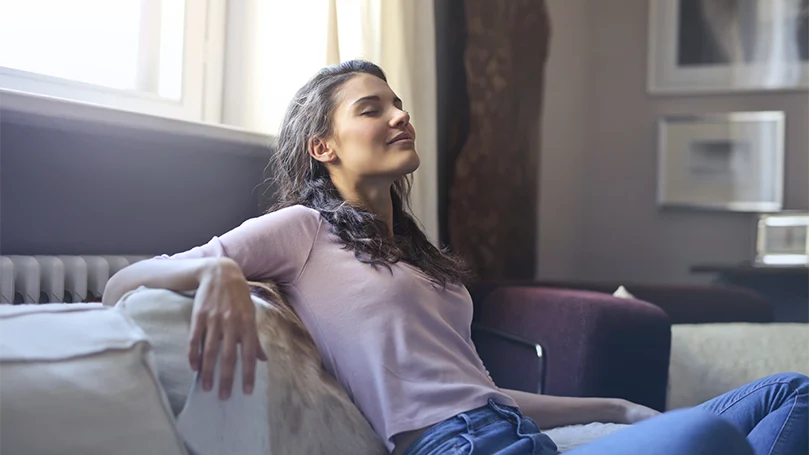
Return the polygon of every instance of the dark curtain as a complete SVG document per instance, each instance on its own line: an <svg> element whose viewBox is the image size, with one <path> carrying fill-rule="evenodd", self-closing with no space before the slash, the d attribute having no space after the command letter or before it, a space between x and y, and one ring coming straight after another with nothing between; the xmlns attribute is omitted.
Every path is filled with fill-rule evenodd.
<svg viewBox="0 0 809 455"><path fill-rule="evenodd" d="M549 42L549 21L544 0L435 0L438 81L439 185L439 208L441 241L466 258L479 281L533 279L535 270L539 157L539 133L545 65Z"/></svg>

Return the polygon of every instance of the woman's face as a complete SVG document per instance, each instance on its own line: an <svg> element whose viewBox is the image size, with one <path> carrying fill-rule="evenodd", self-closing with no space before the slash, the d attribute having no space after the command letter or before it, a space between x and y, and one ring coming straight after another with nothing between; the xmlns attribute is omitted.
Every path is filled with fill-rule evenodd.
<svg viewBox="0 0 809 455"><path fill-rule="evenodd" d="M331 160L332 172L340 172L342 178L347 178L359 183L378 180L384 182L393 181L416 170L421 162L415 148L415 129L410 123L409 114L403 110L402 102L382 79L366 74L358 74L345 82L336 94L337 107L334 113L332 135L326 142L333 151L337 159Z"/></svg>

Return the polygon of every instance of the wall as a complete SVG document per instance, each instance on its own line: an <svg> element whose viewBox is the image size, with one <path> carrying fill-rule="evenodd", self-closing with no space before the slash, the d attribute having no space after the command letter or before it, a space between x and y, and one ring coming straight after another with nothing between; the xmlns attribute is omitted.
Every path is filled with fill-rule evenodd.
<svg viewBox="0 0 809 455"><path fill-rule="evenodd" d="M206 242L214 235L221 234L260 212L260 206L269 202L263 195L264 170L269 154L269 138L255 134L210 126L103 109L58 101L41 102L26 96L13 97L0 92L0 253L5 254L120 254L147 255L177 252Z"/></svg>
<svg viewBox="0 0 809 455"><path fill-rule="evenodd" d="M582 239L585 234L584 217L585 155L586 147L585 138L586 122L585 109L588 65L587 54L587 28L580 26L581 18L586 17L586 0L547 0L551 25L550 54L545 70L545 82L540 169L538 262L538 276L544 279L561 279L580 276L584 263Z"/></svg>
<svg viewBox="0 0 809 455"><path fill-rule="evenodd" d="M692 96L651 96L646 91L646 48L648 0L625 0L621 2L550 0L553 35L546 87L540 211L539 279L560 279L661 282L705 282L709 277L690 275L690 265L707 262L736 262L750 259L754 251L755 215L749 214L660 209L656 205L656 121L660 115L743 110L785 110L787 118L784 209L809 209L809 138L805 129L809 121L809 98L806 91Z"/></svg>

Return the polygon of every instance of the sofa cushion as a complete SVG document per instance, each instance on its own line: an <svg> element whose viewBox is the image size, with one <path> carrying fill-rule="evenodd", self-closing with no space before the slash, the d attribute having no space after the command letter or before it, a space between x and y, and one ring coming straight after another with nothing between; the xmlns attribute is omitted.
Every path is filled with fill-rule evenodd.
<svg viewBox="0 0 809 455"><path fill-rule="evenodd" d="M218 366L213 391L205 392L189 367L186 354L193 296L160 289L141 288L124 296L116 306L131 315L149 336L155 347L161 381L169 394L173 407L182 409L178 417L178 426L189 446L200 455L230 453L267 455L345 453L358 454L383 454L387 452L382 442L336 380L323 369L317 348L301 322L271 285L253 283L251 287L260 342L268 357L268 362L260 362L257 368L255 389L252 395L243 395L241 387L241 358L238 359L231 397L225 401L218 400Z"/></svg>
<svg viewBox="0 0 809 455"><path fill-rule="evenodd" d="M809 352L806 348L809 343L809 324L799 323L758 324L753 323L724 323L720 324L685 324L672 326L672 346L669 373L669 387L667 401L667 410L694 406L755 380L780 372L793 372L809 374Z"/></svg>
<svg viewBox="0 0 809 455"><path fill-rule="evenodd" d="M151 349L145 335L132 320L119 311L96 304L46 304L42 305L0 305L0 396L0 426L4 435L0 440L0 454L74 454L93 455L122 454L186 454L182 439L173 421L167 401L158 384Z"/></svg>
<svg viewBox="0 0 809 455"><path fill-rule="evenodd" d="M174 416L179 415L185 404L186 398L193 385L195 374L188 361L188 342L192 309L192 293L184 294L171 291L148 290L148 288L142 287L126 294L117 302L116 308L125 313L146 333L156 353L155 358L159 380L167 396Z"/></svg>
<svg viewBox="0 0 809 455"><path fill-rule="evenodd" d="M628 426L628 425L610 423L600 423L599 422L581 425L573 425L542 431L552 439L557 446L559 452L564 453L620 430Z"/></svg>

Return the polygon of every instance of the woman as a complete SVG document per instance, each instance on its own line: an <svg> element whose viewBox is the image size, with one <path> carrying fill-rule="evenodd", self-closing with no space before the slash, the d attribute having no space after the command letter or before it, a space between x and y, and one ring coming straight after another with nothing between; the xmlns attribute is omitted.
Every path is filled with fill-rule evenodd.
<svg viewBox="0 0 809 455"><path fill-rule="evenodd" d="M271 163L278 176L279 202L274 210L200 246L166 260L152 260L134 264L111 278L103 299L110 305L126 292L142 285L179 290L197 289L188 357L193 369L200 369L204 388L210 390L220 341L222 345L220 398L228 399L232 385L237 349L241 349L245 393L252 392L256 360L266 358L257 341L253 309L246 280L272 280L278 283L317 343L326 368L339 380L387 446L396 454L419 455L444 453L555 454L555 444L537 429L595 421L633 423L656 416L656 411L623 400L592 398L561 398L499 389L489 377L471 342L472 301L461 281L465 273L459 260L434 248L406 210L410 175L420 161L415 148L415 131L401 101L392 92L381 69L366 61L352 61L323 69L298 91L289 107L279 135L278 150ZM748 386L703 405L703 409L667 413L570 452L577 454L692 454L805 453L807 445L807 377L781 374Z"/></svg>

